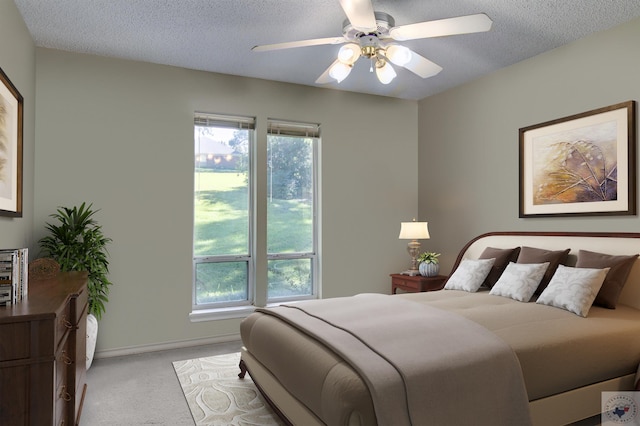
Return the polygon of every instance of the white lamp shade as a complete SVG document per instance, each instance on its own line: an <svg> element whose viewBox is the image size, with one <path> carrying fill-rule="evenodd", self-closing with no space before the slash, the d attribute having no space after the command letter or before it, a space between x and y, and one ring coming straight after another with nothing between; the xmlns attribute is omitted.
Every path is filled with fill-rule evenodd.
<svg viewBox="0 0 640 426"><path fill-rule="evenodd" d="M403 46L399 45L390 45L386 51L386 55L391 62L399 66L403 66L407 64L411 60L412 54L411 50Z"/></svg>
<svg viewBox="0 0 640 426"><path fill-rule="evenodd" d="M384 84L389 84L397 75L393 68L389 63L385 62L385 64L381 67L376 67L376 74L380 82Z"/></svg>
<svg viewBox="0 0 640 426"><path fill-rule="evenodd" d="M430 237L428 229L428 222L402 222L399 237L399 239L407 239L412 240L425 239L429 239Z"/></svg>
<svg viewBox="0 0 640 426"><path fill-rule="evenodd" d="M351 66L338 61L338 62L333 65L329 71L329 75L333 78L339 83L347 77L351 71Z"/></svg>
<svg viewBox="0 0 640 426"><path fill-rule="evenodd" d="M360 56L360 46L353 43L348 44L344 45L340 48L338 55L338 59L343 63L349 65L353 65Z"/></svg>

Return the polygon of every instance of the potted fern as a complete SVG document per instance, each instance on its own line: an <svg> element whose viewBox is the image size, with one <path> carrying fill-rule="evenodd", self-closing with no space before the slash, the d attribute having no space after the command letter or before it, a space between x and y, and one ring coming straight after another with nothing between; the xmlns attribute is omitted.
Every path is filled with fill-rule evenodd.
<svg viewBox="0 0 640 426"><path fill-rule="evenodd" d="M92 209L92 204L87 205L83 202L79 207L59 207L55 213L50 215L57 222L45 224L49 234L39 240L39 244L43 255L55 259L60 265L61 271L88 271L88 307L89 313L87 319L87 369L91 365L95 348L97 333L97 322L105 311L105 305L108 301L109 286L112 285L107 276L109 272L108 252L106 247L112 240L104 236L102 229L93 217L97 211Z"/></svg>
<svg viewBox="0 0 640 426"><path fill-rule="evenodd" d="M421 275L429 277L437 276L439 272L439 259L440 253L430 252L423 252L416 258L419 263L419 270Z"/></svg>

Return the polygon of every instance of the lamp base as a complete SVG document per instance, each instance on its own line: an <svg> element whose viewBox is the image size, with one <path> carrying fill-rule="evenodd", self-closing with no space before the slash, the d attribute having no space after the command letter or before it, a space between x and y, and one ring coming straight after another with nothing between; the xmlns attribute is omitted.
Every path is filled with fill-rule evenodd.
<svg viewBox="0 0 640 426"><path fill-rule="evenodd" d="M420 275L420 274L419 270L415 270L409 269L411 270L406 270L402 272L401 271L401 275L405 275L414 276Z"/></svg>

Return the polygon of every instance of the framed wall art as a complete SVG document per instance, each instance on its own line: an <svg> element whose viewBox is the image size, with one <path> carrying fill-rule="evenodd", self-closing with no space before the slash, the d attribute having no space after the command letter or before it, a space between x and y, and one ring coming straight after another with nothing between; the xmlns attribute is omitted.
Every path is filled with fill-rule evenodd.
<svg viewBox="0 0 640 426"><path fill-rule="evenodd" d="M23 151L23 98L0 67L0 216L22 217Z"/></svg>
<svg viewBox="0 0 640 426"><path fill-rule="evenodd" d="M622 103L519 129L519 168L520 172L519 217L563 216L586 215L636 215L636 104L634 100Z"/></svg>

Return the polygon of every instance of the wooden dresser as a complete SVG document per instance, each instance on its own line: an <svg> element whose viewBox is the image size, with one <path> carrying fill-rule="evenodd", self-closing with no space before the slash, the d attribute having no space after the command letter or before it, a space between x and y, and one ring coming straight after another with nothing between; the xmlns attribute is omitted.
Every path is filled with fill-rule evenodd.
<svg viewBox="0 0 640 426"><path fill-rule="evenodd" d="M38 281L29 280L28 298L10 307L0 307L0 424L16 426L28 425L67 426L79 424L86 387L86 319L88 306L87 275L84 271L60 273L54 278Z"/></svg>

